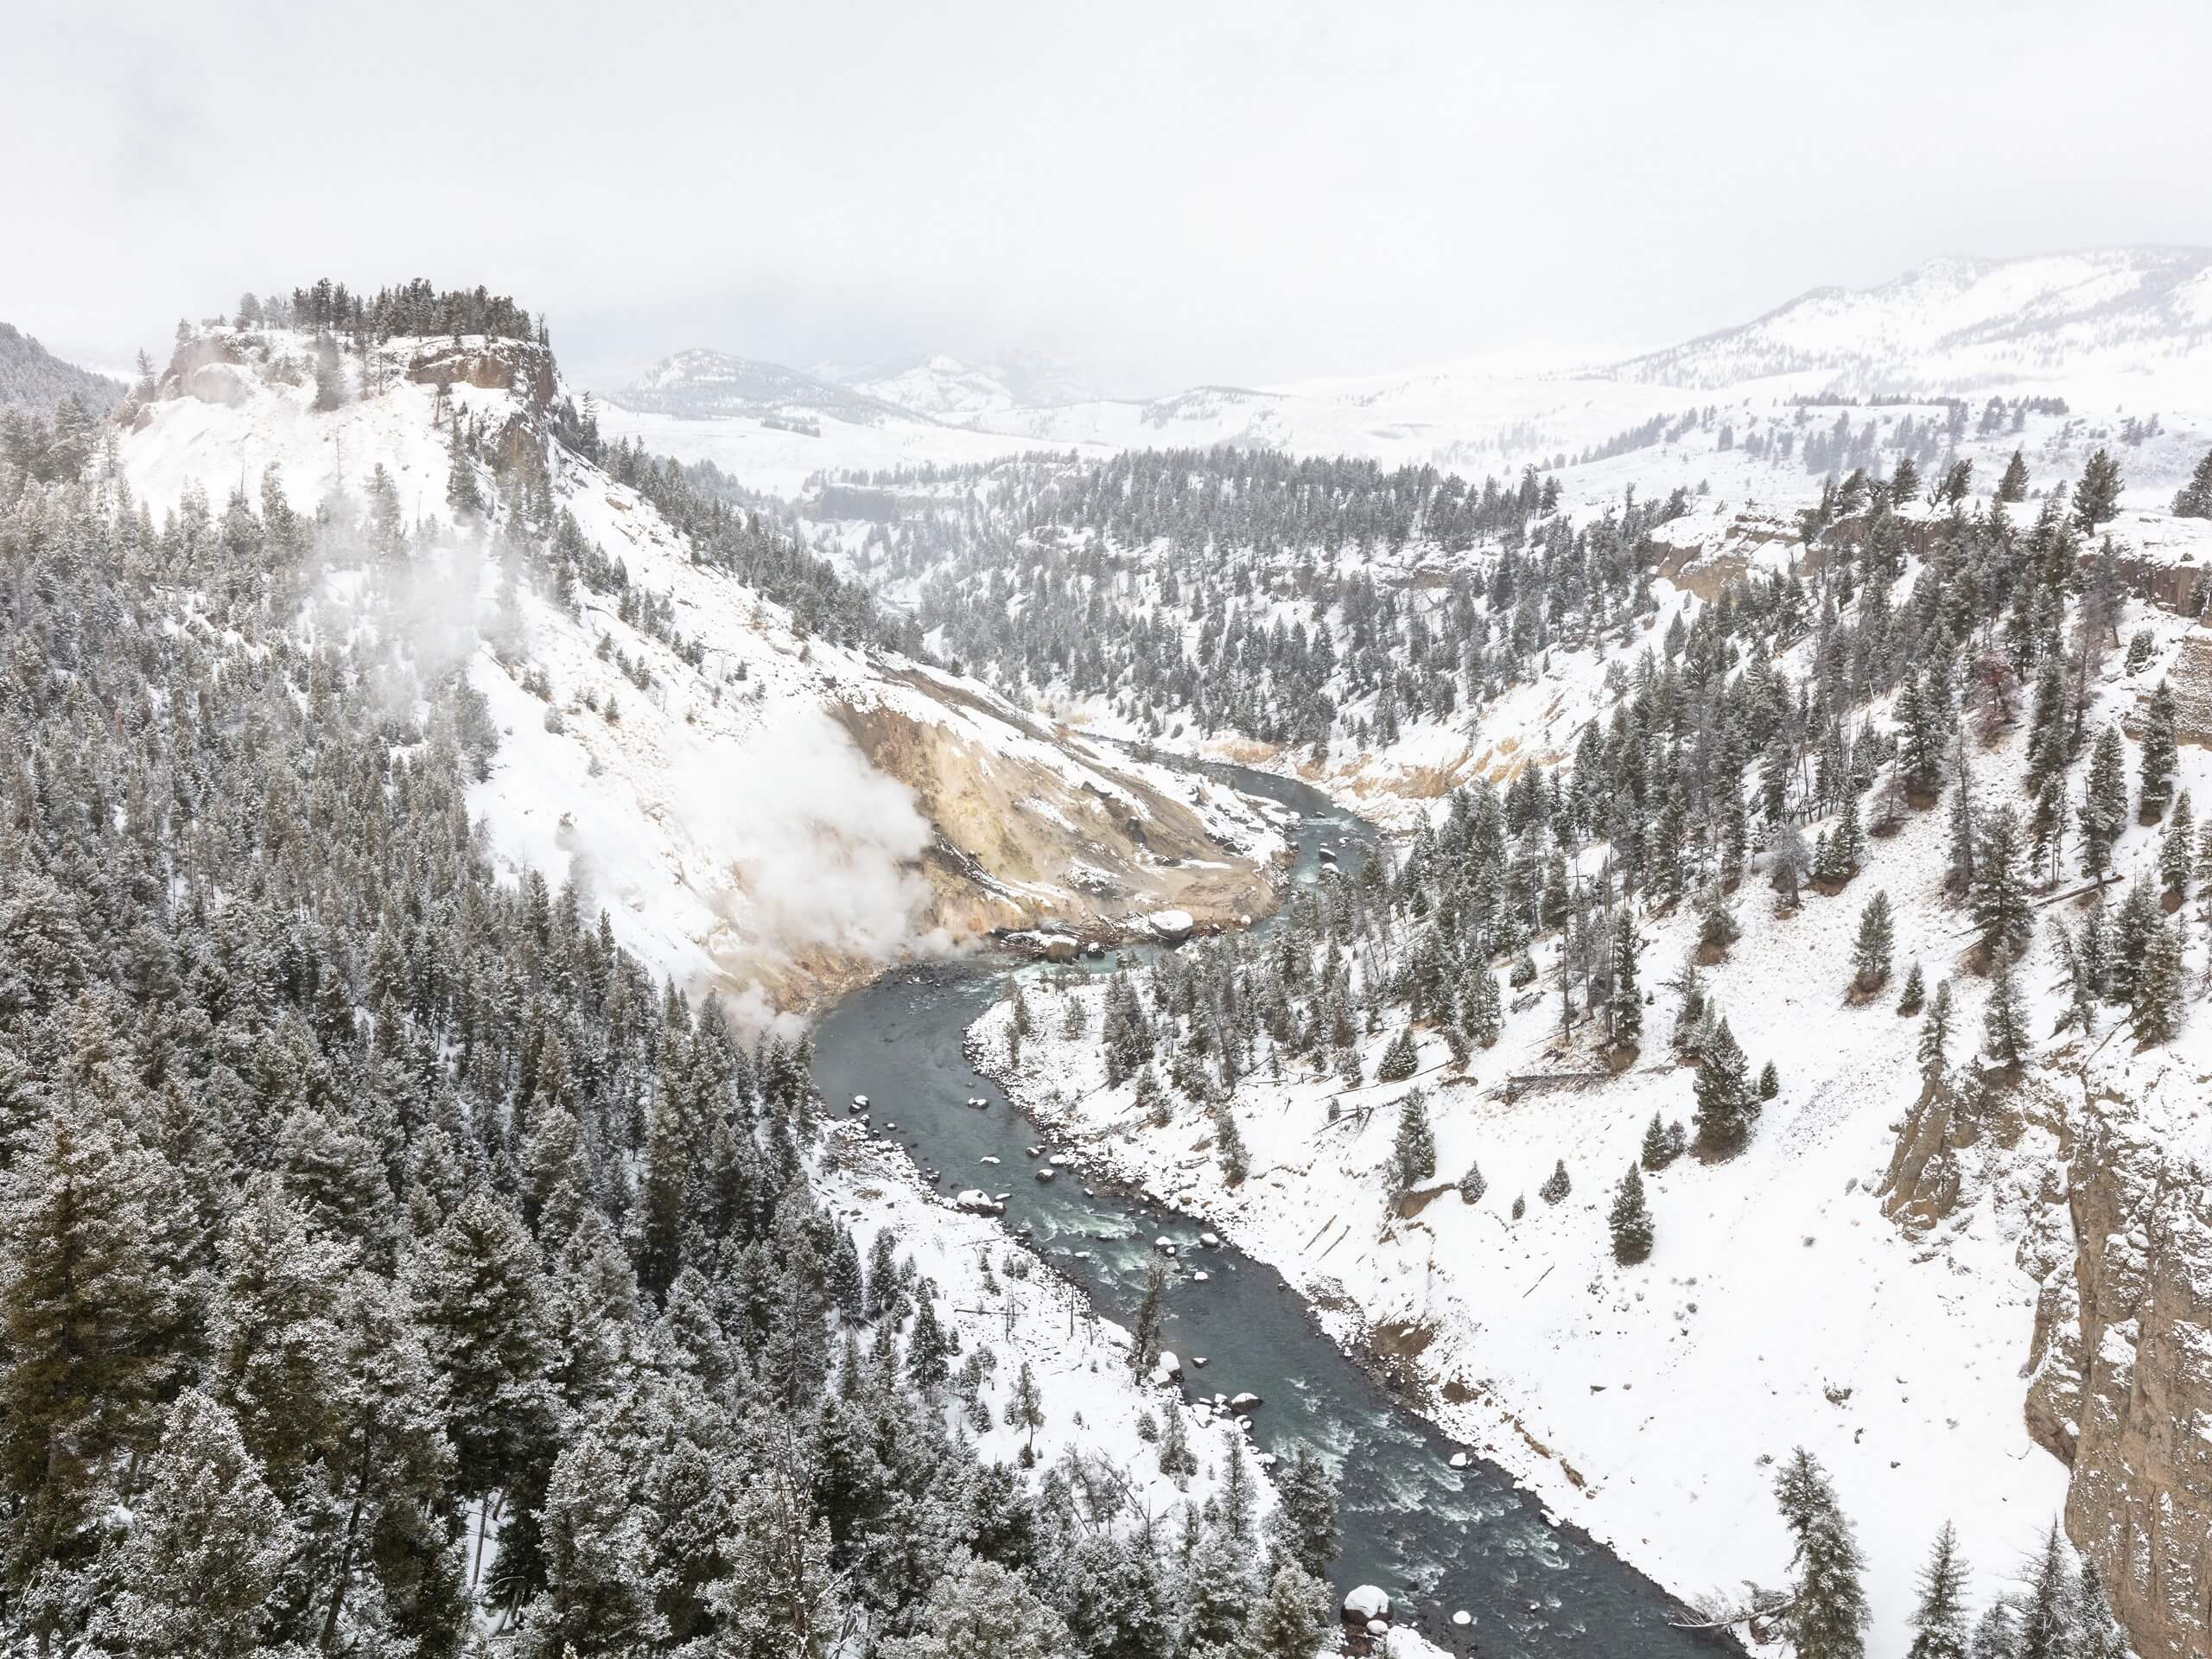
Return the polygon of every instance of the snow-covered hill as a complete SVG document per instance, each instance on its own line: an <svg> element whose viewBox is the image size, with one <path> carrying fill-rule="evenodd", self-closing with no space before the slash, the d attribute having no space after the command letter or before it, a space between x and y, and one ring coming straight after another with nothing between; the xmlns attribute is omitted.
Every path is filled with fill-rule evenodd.
<svg viewBox="0 0 2212 1659"><path fill-rule="evenodd" d="M111 406L123 393L122 386L113 380L56 358L38 341L10 324L0 321L0 410L22 409L44 415L67 397L75 396L88 411L98 412Z"/></svg>
<svg viewBox="0 0 2212 1659"><path fill-rule="evenodd" d="M130 491L156 514L205 515L237 489L274 488L305 513L334 499L375 504L435 535L446 551L420 572L410 615L355 618L336 576L318 626L394 626L485 642L467 650L467 669L502 733L498 758L477 794L497 846L515 866L576 879L612 912L621 942L679 981L748 992L763 1009L795 1006L921 944L947 947L993 929L1050 923L1112 934L1168 906L1220 920L1264 907L1277 833L1249 803L1178 775L1104 758L971 683L855 636L831 637L719 566L640 489L618 481L593 460L548 353L526 341L397 339L329 374L337 407L318 407L318 342L303 334L206 328L181 345L156 397L133 410L119 452ZM549 523L574 584L566 593L518 580L502 538L543 534ZM454 505L474 486L482 513Z"/></svg>
<svg viewBox="0 0 2212 1659"><path fill-rule="evenodd" d="M1816 289L1749 323L1623 362L1613 372L1626 379L1713 391L1782 376L1814 377L1833 389L1859 394L1916 391L1961 394L2041 385L2078 388L2094 383L2123 397L2130 383L2144 383L2145 395L2185 400L2200 408L2212 390L2212 248L2129 248L2004 261L1939 258L1873 289Z"/></svg>

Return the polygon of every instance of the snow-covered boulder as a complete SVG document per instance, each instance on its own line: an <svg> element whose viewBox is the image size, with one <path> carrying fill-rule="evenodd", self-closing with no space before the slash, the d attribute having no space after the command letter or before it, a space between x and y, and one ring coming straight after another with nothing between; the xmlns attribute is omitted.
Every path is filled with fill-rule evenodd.
<svg viewBox="0 0 2212 1659"><path fill-rule="evenodd" d="M1195 925L1194 918L1188 912L1178 909L1154 912L1147 918L1150 926L1160 938L1172 943L1179 943L1191 936Z"/></svg>
<svg viewBox="0 0 2212 1659"><path fill-rule="evenodd" d="M977 1214L997 1215L1003 1212L1004 1204L980 1189L963 1189L954 1198L955 1206L962 1211Z"/></svg>
<svg viewBox="0 0 2212 1659"><path fill-rule="evenodd" d="M1348 1592L1344 1600L1343 1610L1346 1622L1366 1625L1388 1618L1391 1599L1384 1590L1373 1585L1361 1585Z"/></svg>

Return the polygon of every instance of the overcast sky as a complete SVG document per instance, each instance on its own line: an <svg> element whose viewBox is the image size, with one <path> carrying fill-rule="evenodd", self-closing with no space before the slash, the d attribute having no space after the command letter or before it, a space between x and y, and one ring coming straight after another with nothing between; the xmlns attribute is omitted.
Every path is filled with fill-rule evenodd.
<svg viewBox="0 0 2212 1659"><path fill-rule="evenodd" d="M1077 361L1124 393L1382 369L1528 347L1596 350L1659 342L1739 321L1819 283L1870 284L1936 254L2011 255L2121 242L2212 243L2205 4L1859 3L1364 4L735 3L76 6L26 0L10 9L0 95L12 142L0 178L0 315L77 359L110 365L165 342L176 318L327 274L369 288L420 274L443 286L482 283L546 312L571 376L604 388L673 348L702 344L793 363L1033 349Z"/></svg>

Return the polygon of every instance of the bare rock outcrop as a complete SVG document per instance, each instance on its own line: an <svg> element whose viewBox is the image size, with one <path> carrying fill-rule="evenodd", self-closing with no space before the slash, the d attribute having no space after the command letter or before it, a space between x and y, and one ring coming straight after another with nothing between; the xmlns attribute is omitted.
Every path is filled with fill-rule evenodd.
<svg viewBox="0 0 2212 1659"><path fill-rule="evenodd" d="M2120 1088L2098 1088L2063 1116L2060 1185L2072 1239L2038 1306L2025 1416L2031 1433L2072 1468L2064 1517L2069 1537L2098 1565L2114 1607L2144 1658L2212 1653L2212 1197L2192 1129L2204 1098L2204 1081L2162 1059Z"/></svg>

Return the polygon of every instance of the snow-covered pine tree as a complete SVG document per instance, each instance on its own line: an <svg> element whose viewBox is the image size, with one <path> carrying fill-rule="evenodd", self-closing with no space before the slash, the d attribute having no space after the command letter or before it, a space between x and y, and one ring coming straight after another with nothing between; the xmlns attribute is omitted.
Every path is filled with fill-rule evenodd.
<svg viewBox="0 0 2212 1659"><path fill-rule="evenodd" d="M1994 499L2000 503L2009 505L2017 504L2025 500L2030 480L2022 449L2016 447L2009 460L1998 486Z"/></svg>
<svg viewBox="0 0 2212 1659"><path fill-rule="evenodd" d="M1478 1203L1485 1192L1487 1185L1477 1162L1472 1160L1459 1181L1459 1192L1463 1200L1471 1205Z"/></svg>
<svg viewBox="0 0 2212 1659"><path fill-rule="evenodd" d="M1993 961L1988 998L1984 1010L1985 1039L1987 1053L2002 1066L2015 1070L2022 1065L2032 1043L2015 974L2015 958L2010 951L2000 950Z"/></svg>
<svg viewBox="0 0 2212 1659"><path fill-rule="evenodd" d="M1639 1159L1643 1169L1656 1173L1663 1170L1674 1161L1680 1150L1675 1144L1658 1113L1655 1111L1645 1132L1641 1144Z"/></svg>
<svg viewBox="0 0 2212 1659"><path fill-rule="evenodd" d="M2032 930L2033 918L2018 814L2007 805L1986 814L1981 822L1975 869L1969 901L1981 950L1993 958L2001 952L2017 953L2024 948Z"/></svg>
<svg viewBox="0 0 2212 1659"><path fill-rule="evenodd" d="M1955 1529L1948 1520L1940 1530L1927 1562L1919 1573L1917 1601L1908 1624L1914 1637L1905 1659L1969 1659L1967 1618L1965 1604L1967 1567L1959 1553Z"/></svg>
<svg viewBox="0 0 2212 1659"><path fill-rule="evenodd" d="M1652 1248L1654 1230L1642 1179L1637 1165L1631 1163L1617 1189L1608 1221L1615 1261L1625 1265L1637 1264L1648 1257Z"/></svg>
<svg viewBox="0 0 2212 1659"><path fill-rule="evenodd" d="M2065 1548L2054 1519L2032 1567L2019 1607L2017 1659L2070 1659L2073 1632L2073 1589L2067 1569Z"/></svg>
<svg viewBox="0 0 2212 1659"><path fill-rule="evenodd" d="M1418 1047L1410 1025L1402 1027L1386 1047L1377 1065L1376 1074L1376 1081L1383 1083L1401 1081L1414 1075L1419 1066Z"/></svg>
<svg viewBox="0 0 2212 1659"><path fill-rule="evenodd" d="M1484 1049L1494 1045L1502 1031L1502 1001L1497 977L1488 966L1478 962L1468 972L1462 994L1463 1020L1469 1038Z"/></svg>
<svg viewBox="0 0 2212 1659"><path fill-rule="evenodd" d="M2124 481L2118 461L2101 445L2088 459L2073 496L2074 515L2086 534L2094 537L2099 525L2116 517Z"/></svg>
<svg viewBox="0 0 2212 1659"><path fill-rule="evenodd" d="M2124 826L2126 802L2124 750L2118 728L2107 724L2096 741L2075 820L2081 842L2083 870L2091 876L2101 876L2110 867L2112 849Z"/></svg>
<svg viewBox="0 0 2212 1659"><path fill-rule="evenodd" d="M2152 692L2145 716L2140 749L2140 821L2148 824L2162 816L2171 793L2177 761L2177 709L2170 683L2163 678Z"/></svg>
<svg viewBox="0 0 2212 1659"><path fill-rule="evenodd" d="M2178 925L2154 918L2141 970L2136 977L2131 1004L2134 1035L2145 1046L2161 1044L2171 1039L2180 1021L2186 984L2186 973L2183 942Z"/></svg>
<svg viewBox="0 0 2212 1659"><path fill-rule="evenodd" d="M1539 1196L1548 1205L1555 1205L1564 1200L1571 1192L1571 1182L1563 1158L1556 1160L1554 1170L1539 1187Z"/></svg>
<svg viewBox="0 0 2212 1659"><path fill-rule="evenodd" d="M1917 1058L1923 1074L1930 1077L1940 1076L1948 1065L1948 1048L1953 1018L1953 1001L1948 978L1938 982L1921 1031L1917 1049Z"/></svg>
<svg viewBox="0 0 2212 1659"><path fill-rule="evenodd" d="M1853 953L1853 986L1860 994L1870 995L1878 989L1891 976L1894 944L1894 926L1891 905L1885 890L1878 890L1863 908Z"/></svg>
<svg viewBox="0 0 2212 1659"><path fill-rule="evenodd" d="M2176 496L2171 505L2171 512L2177 518L2212 518L2212 449L2209 449L2194 468L2188 482Z"/></svg>
<svg viewBox="0 0 2212 1659"><path fill-rule="evenodd" d="M2073 1638L2071 1659L2129 1659L2132 1650L2127 1636L2113 1612L2094 1563L2085 1555L2081 1560L2072 1611Z"/></svg>
<svg viewBox="0 0 2212 1659"><path fill-rule="evenodd" d="M1694 1085L1696 1140L1700 1150L1711 1155L1726 1156L1739 1151L1747 1140L1756 1108L1747 1062L1725 1018L1721 1018L1700 1058Z"/></svg>
<svg viewBox="0 0 2212 1659"><path fill-rule="evenodd" d="M1793 1541L1792 1599L1780 1620L1797 1659L1862 1659L1868 1610L1861 1580L1864 1562L1849 1522L1843 1514L1830 1480L1818 1462L1802 1446L1796 1449L1776 1482L1777 1501Z"/></svg>
<svg viewBox="0 0 2212 1659"><path fill-rule="evenodd" d="M1392 1157L1392 1170L1397 1192L1403 1192L1435 1174L1436 1154L1433 1135L1427 1119L1424 1092L1418 1089L1409 1091L1399 1103Z"/></svg>
<svg viewBox="0 0 2212 1659"><path fill-rule="evenodd" d="M1640 944L1628 905L1623 903L1617 918L1611 957L1611 991L1606 1003L1610 1041L1618 1047L1637 1044L1643 1030L1643 1002L1636 969Z"/></svg>
<svg viewBox="0 0 2212 1659"><path fill-rule="evenodd" d="M2196 834L2190 791L2183 789L2177 798L2170 821L2160 844L2159 869L2163 887L2180 904L2189 898Z"/></svg>
<svg viewBox="0 0 2212 1659"><path fill-rule="evenodd" d="M1924 977L1921 963L1916 959L1910 965L1903 985L1897 1007L1899 1016L1910 1017L1920 1013L1925 1000Z"/></svg>

